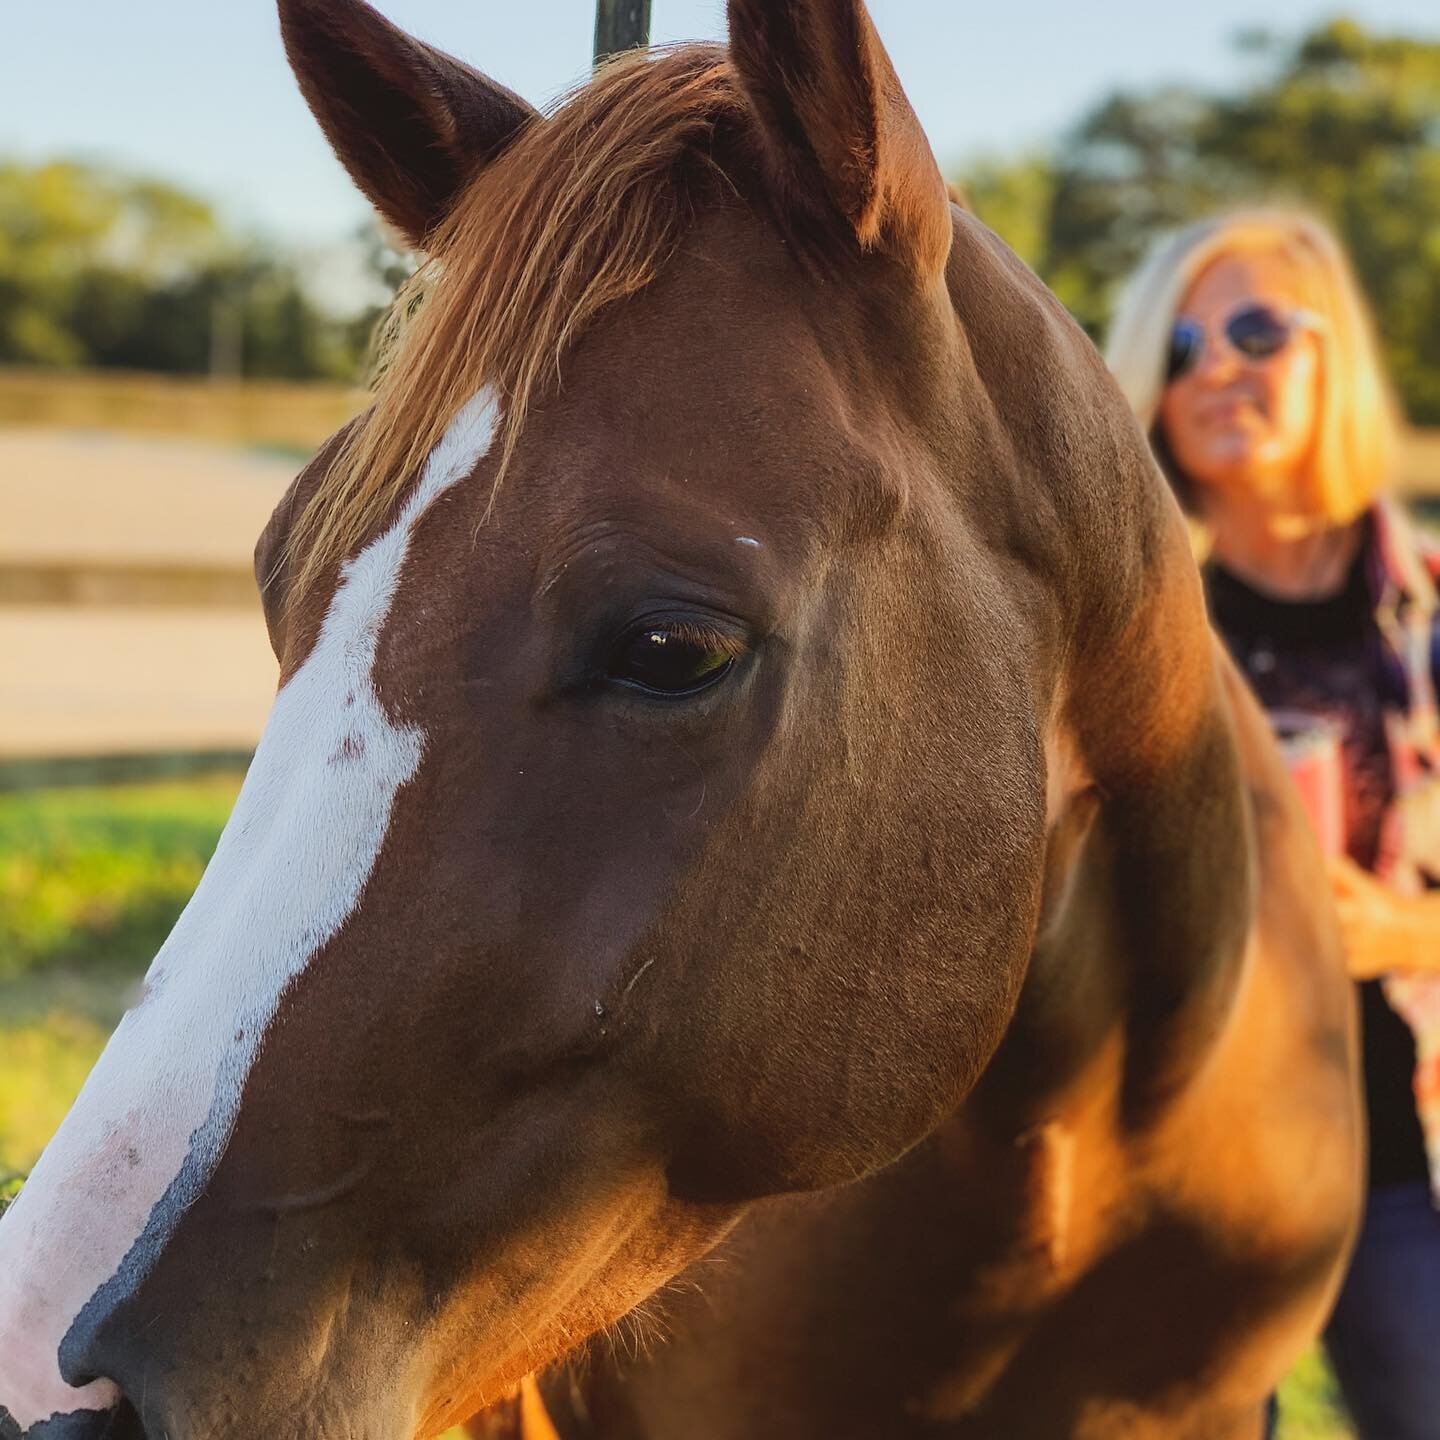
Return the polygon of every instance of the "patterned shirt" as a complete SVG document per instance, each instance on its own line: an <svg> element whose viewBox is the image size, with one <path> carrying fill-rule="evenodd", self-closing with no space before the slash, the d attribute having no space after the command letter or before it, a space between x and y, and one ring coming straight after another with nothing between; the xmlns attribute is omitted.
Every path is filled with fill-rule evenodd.
<svg viewBox="0 0 1440 1440"><path fill-rule="evenodd" d="M1384 716L1392 796L1383 811L1372 869L1395 889L1410 893L1440 886L1440 716L1436 702L1436 677L1440 672L1440 606L1435 585L1440 573L1440 550L1418 536L1399 507L1381 501L1371 512L1360 564L1375 630L1373 671ZM1440 974L1394 974L1379 981L1387 1006L1407 1024L1416 1046L1411 1095L1424 1139L1432 1190L1440 1206Z"/></svg>
<svg viewBox="0 0 1440 1440"><path fill-rule="evenodd" d="M1403 696L1387 695L1383 643L1376 623L1362 549L1340 593L1315 601L1286 601L1259 591L1216 563L1208 567L1206 584L1212 620L1266 710L1308 715L1334 724L1341 736L1346 850L1356 864L1373 871L1380 857L1382 829L1395 792L1387 729L1386 702L1402 702ZM1360 985L1370 1184L1375 1186L1424 1180L1428 1174L1425 1147L1412 1092L1417 1047L1407 1023L1391 1008L1377 979Z"/></svg>

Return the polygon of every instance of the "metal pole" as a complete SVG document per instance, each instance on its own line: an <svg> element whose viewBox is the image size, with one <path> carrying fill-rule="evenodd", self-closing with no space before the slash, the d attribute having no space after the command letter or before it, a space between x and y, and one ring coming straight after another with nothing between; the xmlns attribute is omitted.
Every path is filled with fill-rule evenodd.
<svg viewBox="0 0 1440 1440"><path fill-rule="evenodd" d="M651 0L597 0L594 42L594 59L597 66L612 57L628 50L647 47L649 43L651 12Z"/></svg>

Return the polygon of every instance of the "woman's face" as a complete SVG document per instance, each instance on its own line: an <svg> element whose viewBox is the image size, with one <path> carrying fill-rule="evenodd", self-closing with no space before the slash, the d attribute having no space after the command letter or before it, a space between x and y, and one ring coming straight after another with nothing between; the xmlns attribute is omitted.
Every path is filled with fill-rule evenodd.
<svg viewBox="0 0 1440 1440"><path fill-rule="evenodd" d="M1239 308L1259 303L1285 316L1303 307L1293 269L1281 256L1260 251L1222 256L1201 272L1183 296L1178 314L1198 323L1206 336L1199 360L1166 387L1158 412L1169 451L1182 473L1196 485L1294 502L1310 456L1317 414L1321 355L1313 329L1297 325L1288 343L1268 358L1249 358L1234 348L1223 333L1226 322Z"/></svg>

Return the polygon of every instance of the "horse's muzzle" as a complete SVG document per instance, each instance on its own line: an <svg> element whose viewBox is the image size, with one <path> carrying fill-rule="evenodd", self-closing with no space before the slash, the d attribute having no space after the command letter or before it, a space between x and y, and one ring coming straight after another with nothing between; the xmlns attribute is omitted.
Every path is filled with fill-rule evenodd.
<svg viewBox="0 0 1440 1440"><path fill-rule="evenodd" d="M122 1401L118 1408L109 1411L85 1410L53 1416L22 1431L6 1410L0 1406L0 1440L147 1440L146 1433L135 1410L128 1402Z"/></svg>

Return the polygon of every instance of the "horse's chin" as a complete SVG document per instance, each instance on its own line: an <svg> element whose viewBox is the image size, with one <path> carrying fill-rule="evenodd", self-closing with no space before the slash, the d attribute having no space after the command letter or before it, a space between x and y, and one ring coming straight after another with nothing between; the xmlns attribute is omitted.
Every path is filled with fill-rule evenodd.
<svg viewBox="0 0 1440 1440"><path fill-rule="evenodd" d="M127 1402L122 1401L119 1409L110 1413L105 1428L96 1432L97 1440L147 1440L146 1433L138 1412Z"/></svg>

